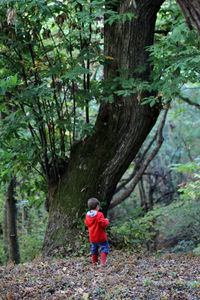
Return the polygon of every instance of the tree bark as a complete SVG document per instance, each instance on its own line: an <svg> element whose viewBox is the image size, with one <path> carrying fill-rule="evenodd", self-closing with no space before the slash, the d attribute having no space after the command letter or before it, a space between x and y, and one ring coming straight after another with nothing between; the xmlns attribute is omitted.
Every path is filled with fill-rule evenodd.
<svg viewBox="0 0 200 300"><path fill-rule="evenodd" d="M113 198L110 204L109 209L111 209L123 202L126 198L127 199L134 190L136 186L140 180L147 167L149 164L153 159L158 152L162 144L164 139L162 133L162 132L165 122L168 110L167 108L164 113L160 123L157 130L157 136L158 138L157 143L155 147L152 151L145 159L138 169L136 174L136 171L132 181L126 189L118 195L113 197Z"/></svg>
<svg viewBox="0 0 200 300"><path fill-rule="evenodd" d="M104 213L107 211L118 182L139 150L143 142L155 123L159 114L159 109L157 106L141 105L142 97L148 95L144 92L140 95L135 94L129 97L118 96L114 93L114 99L113 103L103 102L101 104L95 127L94 134L73 146L66 171L60 179L59 183L49 182L49 197L50 203L49 220L47 228L43 251L46 255L50 254L56 247L68 245L72 247L80 248L80 244L75 242L79 237L76 227L77 218L84 216L87 208L87 200L91 197L96 197L104 204L103 209ZM156 15L161 5L165 1L161 0L139 0L130 5L130 1L119 1L113 9L121 13L131 12L138 16L130 21L122 22L118 22L111 25L105 23L105 55L114 58L106 63L104 71L105 80L111 80L116 77L120 76L119 70L129 70L130 74L128 78L137 76L148 81L151 68L147 61L148 57L147 46L152 45L153 40ZM142 66L146 66L145 72L136 75L135 69Z"/></svg>
<svg viewBox="0 0 200 300"><path fill-rule="evenodd" d="M20 263L20 259L19 248L17 232L17 211L15 195L16 180L15 176L13 179L12 177L10 184L8 188L7 203L7 214L8 212L7 218L8 228L9 248L9 260L17 264Z"/></svg>
<svg viewBox="0 0 200 300"><path fill-rule="evenodd" d="M6 264L9 260L9 246L8 229L8 216L7 201L4 205L3 223L3 233L4 249L5 258Z"/></svg>
<svg viewBox="0 0 200 300"><path fill-rule="evenodd" d="M195 26L198 31L199 35L200 33L200 4L199 0L176 0L176 1L180 7L189 29L193 29L193 25Z"/></svg>
<svg viewBox="0 0 200 300"><path fill-rule="evenodd" d="M144 186L143 178L142 176L138 184L139 191L140 197L141 208L145 211L143 212L147 213L148 211L148 207L146 194Z"/></svg>

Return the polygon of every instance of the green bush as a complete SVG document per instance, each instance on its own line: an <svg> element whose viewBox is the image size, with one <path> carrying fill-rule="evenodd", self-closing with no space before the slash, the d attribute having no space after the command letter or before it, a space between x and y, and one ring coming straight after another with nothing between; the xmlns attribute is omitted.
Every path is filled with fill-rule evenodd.
<svg viewBox="0 0 200 300"><path fill-rule="evenodd" d="M156 235L156 231L154 227L154 218L150 213L149 215L144 218L145 217L136 217L135 219L131 217L126 221L118 224L112 227L112 234L116 235L123 240L123 243L125 247L129 247L140 248L144 245L148 245L152 243Z"/></svg>
<svg viewBox="0 0 200 300"><path fill-rule="evenodd" d="M47 214L44 208L37 208L37 209L32 207L28 209L28 219L22 227L21 217L19 213L18 220L18 236L20 256L20 263L29 262L33 260L33 259L41 254L46 228L47 218ZM4 246L3 235L0 235L0 264L5 265L7 262L4 250Z"/></svg>
<svg viewBox="0 0 200 300"><path fill-rule="evenodd" d="M34 231L30 234L27 233L20 237L19 245L20 249L20 255L21 263L28 262L32 261L33 259L41 254L42 247L43 245L45 230L45 226L42 226L41 230L39 231Z"/></svg>
<svg viewBox="0 0 200 300"><path fill-rule="evenodd" d="M183 240L183 241L178 242L178 244L171 249L171 252L174 253L181 253L188 252L194 249L195 245L193 241L187 241Z"/></svg>
<svg viewBox="0 0 200 300"><path fill-rule="evenodd" d="M42 248L46 229L47 219L47 214L44 208L31 208L29 211L29 218L25 224L24 228L23 229L20 225L19 227L18 234L19 239L20 257L22 263L28 261L32 261L35 257L40 255L41 253Z"/></svg>
<svg viewBox="0 0 200 300"><path fill-rule="evenodd" d="M124 246L133 247L147 247L148 250L159 248L160 249L167 250L171 247L171 252L186 252L192 250L200 241L199 227L200 225L200 203L198 200L190 199L191 200L181 199L183 200L175 201L168 206L158 207L148 213L142 217L131 218L130 216L125 222L119 223L112 227L112 232L123 239Z"/></svg>
<svg viewBox="0 0 200 300"><path fill-rule="evenodd" d="M3 236L1 234L0 239L0 265L4 265L6 263L6 259L4 250L3 246L4 246L3 240Z"/></svg>
<svg viewBox="0 0 200 300"><path fill-rule="evenodd" d="M199 243L195 249L193 249L193 253L197 255L200 255L200 245Z"/></svg>

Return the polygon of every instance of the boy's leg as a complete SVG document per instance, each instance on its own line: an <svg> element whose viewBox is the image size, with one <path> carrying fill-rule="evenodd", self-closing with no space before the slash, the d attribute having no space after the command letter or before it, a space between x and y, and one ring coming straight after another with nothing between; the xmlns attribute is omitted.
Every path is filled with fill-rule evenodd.
<svg viewBox="0 0 200 300"><path fill-rule="evenodd" d="M94 254L92 254L92 264L97 264L98 262L98 255Z"/></svg>
<svg viewBox="0 0 200 300"><path fill-rule="evenodd" d="M97 243L92 243L91 246L92 261L92 264L97 264L98 262L98 248Z"/></svg>
<svg viewBox="0 0 200 300"><path fill-rule="evenodd" d="M106 263L107 255L109 252L110 247L108 241L104 241L106 242L101 243L101 264L105 264Z"/></svg>
<svg viewBox="0 0 200 300"><path fill-rule="evenodd" d="M106 263L107 253L103 252L101 252L101 264L105 264Z"/></svg>

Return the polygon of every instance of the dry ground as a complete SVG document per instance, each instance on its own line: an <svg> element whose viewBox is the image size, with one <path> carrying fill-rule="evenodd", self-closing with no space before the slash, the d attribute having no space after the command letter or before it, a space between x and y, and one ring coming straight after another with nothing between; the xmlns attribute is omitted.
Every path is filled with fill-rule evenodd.
<svg viewBox="0 0 200 300"><path fill-rule="evenodd" d="M195 300L200 299L200 256L189 255L185 256L170 255L143 257L144 256L121 251L112 251L108 258L108 264L105 266L93 266L90 262L90 257L70 258L39 262L39 258L32 263L21 264L16 266L10 264L6 267L0 267L0 299L13 300L29 299L34 300L57 299L80 299L84 300L91 299L126 299L173 300L177 299L184 300L188 299Z"/></svg>

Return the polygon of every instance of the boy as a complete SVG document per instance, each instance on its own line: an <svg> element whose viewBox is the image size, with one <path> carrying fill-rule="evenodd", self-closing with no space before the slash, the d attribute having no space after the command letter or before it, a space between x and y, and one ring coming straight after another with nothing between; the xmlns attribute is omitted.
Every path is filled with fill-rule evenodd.
<svg viewBox="0 0 200 300"><path fill-rule="evenodd" d="M88 206L89 210L86 215L85 223L89 230L89 237L91 244L92 263L97 265L98 261L98 249L101 248L101 264L105 264L107 255L109 251L109 245L106 234L105 229L104 229L109 223L108 219L105 219L103 215L99 210L100 202L95 198L90 198L88 201Z"/></svg>

